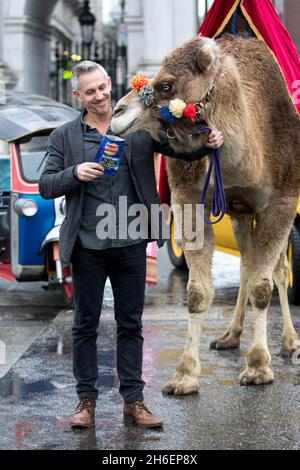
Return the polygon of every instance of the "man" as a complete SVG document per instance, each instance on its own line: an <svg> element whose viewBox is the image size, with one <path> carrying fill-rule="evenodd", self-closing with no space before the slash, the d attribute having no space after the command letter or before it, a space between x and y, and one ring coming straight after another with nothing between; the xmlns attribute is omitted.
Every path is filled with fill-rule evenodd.
<svg viewBox="0 0 300 470"><path fill-rule="evenodd" d="M114 296L117 331L117 370L120 382L119 390L124 400L124 417L146 427L162 427L162 421L150 412L143 401L142 358L143 342L141 321L144 302L147 239L124 237L107 238L97 236L99 219L96 215L103 204L111 204L119 216L123 215L119 206L119 197L126 196L128 207L140 202L147 207L159 203L154 172L153 155L155 151L188 161L196 160L204 156L208 151L189 155L176 155L167 143L154 142L147 132L139 131L126 138L127 145L123 154L121 164L116 176L105 175L102 166L93 162L103 135L107 132L112 117L111 100L111 80L102 66L90 61L84 61L75 66L73 73L73 95L84 106L81 115L76 120L57 129L50 135L47 162L40 180L40 193L45 198L54 198L65 195L67 212L60 233L60 256L64 266L72 262L75 298L75 314L72 332L73 338L73 368L79 401L71 422L72 427L90 427L93 423L98 390L95 385L98 377L97 352L96 343L105 282L109 275ZM221 146L224 141L219 131L212 131L206 147L215 148ZM162 246L163 240L157 239L158 246Z"/></svg>

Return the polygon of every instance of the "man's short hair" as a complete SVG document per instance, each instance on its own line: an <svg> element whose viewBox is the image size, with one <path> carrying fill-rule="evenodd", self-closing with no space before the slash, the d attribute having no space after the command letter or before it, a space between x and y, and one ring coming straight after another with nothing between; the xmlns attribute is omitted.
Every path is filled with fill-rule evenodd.
<svg viewBox="0 0 300 470"><path fill-rule="evenodd" d="M87 73L94 72L95 70L99 70L102 74L104 78L108 78L108 74L104 67L103 67L99 64L93 61L87 60L85 60L80 62L73 68L72 79L72 89L78 91L79 87L78 80L79 76L80 76Z"/></svg>

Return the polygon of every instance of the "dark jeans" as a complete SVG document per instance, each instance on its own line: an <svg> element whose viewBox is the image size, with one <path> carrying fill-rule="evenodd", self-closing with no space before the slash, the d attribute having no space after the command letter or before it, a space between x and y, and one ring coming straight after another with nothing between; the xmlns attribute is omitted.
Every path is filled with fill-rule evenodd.
<svg viewBox="0 0 300 470"><path fill-rule="evenodd" d="M115 318L117 325L117 371L120 382L119 391L126 403L143 400L143 390L145 383L142 379L143 338L142 333L142 315L144 302L146 271L146 242L126 247L97 250L86 249L77 242L72 253L73 274L75 297L75 314L72 331L73 341L73 370L77 383L76 388L79 398L88 397L97 398L98 392L96 385L98 377L97 349L96 341L106 279L110 278L113 291L115 308Z"/></svg>

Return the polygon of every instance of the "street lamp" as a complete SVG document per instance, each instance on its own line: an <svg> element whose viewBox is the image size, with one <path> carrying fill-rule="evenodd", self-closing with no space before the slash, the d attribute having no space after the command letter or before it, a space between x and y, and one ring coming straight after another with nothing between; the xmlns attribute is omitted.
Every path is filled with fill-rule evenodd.
<svg viewBox="0 0 300 470"><path fill-rule="evenodd" d="M90 56L90 51L92 42L93 42L95 26L95 20L96 22L95 16L91 13L89 5L89 0L85 0L84 5L81 10L79 16L79 21L81 26L81 30L83 42L83 45L87 46L88 50L88 59ZM82 52L83 58L84 56L84 49Z"/></svg>

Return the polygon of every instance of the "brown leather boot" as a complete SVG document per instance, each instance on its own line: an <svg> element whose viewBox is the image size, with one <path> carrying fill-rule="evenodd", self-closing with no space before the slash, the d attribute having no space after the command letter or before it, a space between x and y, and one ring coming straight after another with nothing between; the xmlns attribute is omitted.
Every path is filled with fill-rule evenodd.
<svg viewBox="0 0 300 470"><path fill-rule="evenodd" d="M123 412L125 421L130 421L138 425L151 428L159 427L163 427L163 421L155 416L150 412L146 406L143 401L139 401L129 404L124 404L124 408Z"/></svg>
<svg viewBox="0 0 300 470"><path fill-rule="evenodd" d="M95 421L95 414L96 400L92 398L81 398L76 408L75 413L70 422L72 428L88 428L94 425Z"/></svg>

